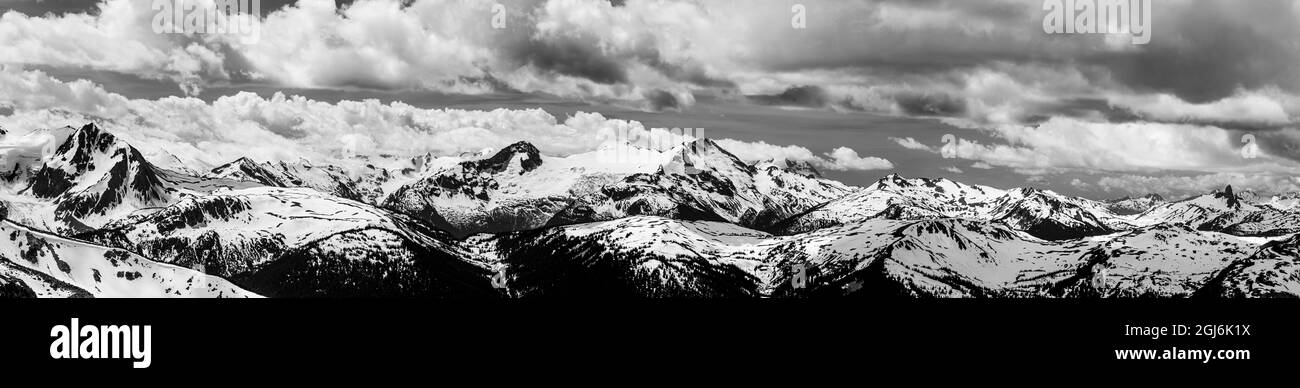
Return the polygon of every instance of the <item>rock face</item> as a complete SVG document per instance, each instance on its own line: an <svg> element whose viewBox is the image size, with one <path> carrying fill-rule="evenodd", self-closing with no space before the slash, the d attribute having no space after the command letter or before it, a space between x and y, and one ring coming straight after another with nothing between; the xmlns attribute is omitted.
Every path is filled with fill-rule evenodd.
<svg viewBox="0 0 1300 388"><path fill-rule="evenodd" d="M111 218L139 208L157 206L167 203L172 197L172 192L162 178L158 169L143 158L139 151L92 124L88 124L70 135L30 180L24 192L40 199L52 200L55 205L54 213L57 220L65 220L74 230L83 225L95 226Z"/></svg>

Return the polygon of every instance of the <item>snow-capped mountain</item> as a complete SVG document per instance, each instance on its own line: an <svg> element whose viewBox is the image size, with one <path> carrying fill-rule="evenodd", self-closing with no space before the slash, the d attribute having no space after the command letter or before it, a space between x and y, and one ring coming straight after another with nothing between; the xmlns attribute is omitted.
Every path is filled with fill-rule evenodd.
<svg viewBox="0 0 1300 388"><path fill-rule="evenodd" d="M1164 198L1157 194L1149 194L1139 197L1125 197L1106 201L1108 209L1114 214L1124 216L1140 214L1155 206L1162 204L1166 202Z"/></svg>
<svg viewBox="0 0 1300 388"><path fill-rule="evenodd" d="M646 296L726 297L759 296L794 297L857 295L919 297L1187 297L1209 285L1215 274L1261 250L1255 242L1215 232L1199 231L1183 226L1165 224L1104 236L1056 242L1039 239L999 222L958 219L922 220L918 221L875 218L790 236L777 236L727 223L638 216L611 221L510 234L478 241L495 249L510 292L517 296L578 295L588 294Z"/></svg>
<svg viewBox="0 0 1300 388"><path fill-rule="evenodd" d="M1266 205L1275 209L1285 211L1293 211L1300 210L1300 193L1287 193L1270 197L1268 200L1260 203L1262 205Z"/></svg>
<svg viewBox="0 0 1300 388"><path fill-rule="evenodd" d="M1084 199L1063 196L1050 191L1031 189L1002 190L985 186L969 185L945 179L916 178L910 180L894 173L859 191L782 222L775 229L783 233L796 233L873 218L912 219L956 218L999 221L1044 239L1068 239L1108 233L1115 228L1110 222L1116 216L1106 211L1104 206Z"/></svg>
<svg viewBox="0 0 1300 388"><path fill-rule="evenodd" d="M631 163L609 163L607 150L564 157L546 157L529 143L517 143L488 158L460 162L434 171L428 175L396 190L384 204L388 207L437 222L445 219L457 234L509 231L614 219L632 215L657 215L675 218L716 220L761 227L843 195L850 190L846 185L820 178L801 165L779 166L775 163L747 164L709 140L698 140L665 152L646 150L616 150L626 154L640 152L648 156Z"/></svg>
<svg viewBox="0 0 1300 388"><path fill-rule="evenodd" d="M942 179L887 177L860 189L823 178L810 164L782 161L747 163L707 139L660 151L613 143L595 152L563 156L547 156L528 143L459 156L368 159L342 167L299 161L256 162L245 157L201 174L157 167L128 143L92 125L3 138L0 155L7 171L0 182L0 208L12 248L0 254L0 296L345 296L526 297L598 295L644 297L804 297L839 296L944 297L1108 297L1265 296L1294 295L1295 234L1300 231L1300 214L1284 194L1255 203L1230 189L1170 203L1155 195L1102 202L1031 188L998 189Z"/></svg>
<svg viewBox="0 0 1300 388"><path fill-rule="evenodd" d="M235 298L253 297L257 295L235 286L225 279L184 268L155 262L123 250L104 247L53 235L6 221L0 221L0 283L8 283L4 287L16 293L42 297L227 297Z"/></svg>
<svg viewBox="0 0 1300 388"><path fill-rule="evenodd" d="M1280 210L1271 206L1253 204L1234 194L1231 186L1227 186L1224 190L1156 206L1138 216L1135 221L1140 224L1155 224L1164 223L1186 225L1197 229L1217 231L1240 236L1260 236L1269 237L1282 236L1300 232L1300 213Z"/></svg>
<svg viewBox="0 0 1300 388"><path fill-rule="evenodd" d="M389 171L367 164L365 173L352 175L340 167L332 166L317 166L307 161L271 163L267 162L259 163L248 158L241 158L233 162L215 168L203 178L215 178L246 182L254 182L265 186L291 188L311 188L335 196L372 204L377 203L383 196L382 186L390 179Z"/></svg>
<svg viewBox="0 0 1300 388"><path fill-rule="evenodd" d="M1160 224L1118 234L1091 248L1083 256L1084 262L1073 279L1064 283L1054 291L1066 296L1141 297L1186 297L1204 287L1215 273L1258 249L1256 244L1225 234L1197 231L1182 225L1170 224Z"/></svg>
<svg viewBox="0 0 1300 388"><path fill-rule="evenodd" d="M27 187L20 194L29 193L37 199L52 201L55 219L74 226L94 227L111 218L118 217L138 209L163 205L173 198L173 193L165 185L160 171L142 157L139 151L93 124L88 124L70 135L44 163L42 167L32 176Z"/></svg>
<svg viewBox="0 0 1300 388"><path fill-rule="evenodd" d="M163 262L204 269L208 273L231 278L248 289L271 296L308 296L333 288L320 282L326 274L340 281L337 287L368 282L371 291L393 288L394 296L409 291L419 294L430 290L412 288L402 282L427 266L447 266L449 271L482 275L486 270L468 264L467 253L450 243L450 237L412 219L352 200L325 195L313 189L268 187L221 191L208 196L189 198L151 214L122 220L92 233L82 234L81 238L134 251ZM431 288L441 284L423 284L444 274L418 276L417 283ZM306 281L298 271L307 270L318 275ZM479 288L487 289L485 279ZM484 276L465 276L475 280ZM439 261L455 262L448 264L433 263Z"/></svg>

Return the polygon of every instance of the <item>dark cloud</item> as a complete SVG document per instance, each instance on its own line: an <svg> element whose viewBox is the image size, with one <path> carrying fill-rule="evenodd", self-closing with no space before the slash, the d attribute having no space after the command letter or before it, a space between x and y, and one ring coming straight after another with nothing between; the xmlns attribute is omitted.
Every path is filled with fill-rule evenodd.
<svg viewBox="0 0 1300 388"><path fill-rule="evenodd" d="M22 13L31 16L39 16L48 14L57 15L94 12L98 10L98 0L69 0L55 1L33 0L0 0L0 14L11 11Z"/></svg>
<svg viewBox="0 0 1300 388"><path fill-rule="evenodd" d="M1086 58L1084 62L1105 66L1122 84L1141 90L1171 93L1188 102L1207 102L1227 97L1242 88L1253 89L1268 86L1276 86L1293 93L1300 92L1300 25L1293 0L1261 0L1248 2L1230 1L1195 1L1184 7L1174 8L1165 3L1156 2L1153 11L1154 32L1151 43L1140 47L1137 52L1100 55L1096 58Z"/></svg>
<svg viewBox="0 0 1300 388"><path fill-rule="evenodd" d="M899 108L907 114L915 116L958 116L963 115L966 111L966 107L965 103L962 99L946 94L901 94L894 99Z"/></svg>
<svg viewBox="0 0 1300 388"><path fill-rule="evenodd" d="M619 84L627 82L627 73L622 64L613 58L608 57L595 45L575 39L559 38L561 39L533 41L529 44L519 45L513 53L520 61L554 73L583 78L602 84Z"/></svg>
<svg viewBox="0 0 1300 388"><path fill-rule="evenodd" d="M48 14L59 15L81 13L97 14L102 0L0 0L0 14L13 10L31 16L39 16ZM297 2L297 0L261 0L260 5L261 14L265 15ZM336 0L336 4L341 6L354 2L354 0Z"/></svg>
<svg viewBox="0 0 1300 388"><path fill-rule="evenodd" d="M678 110L682 107L676 96L666 91L660 90L655 90L650 92L646 93L645 97L651 111Z"/></svg>
<svg viewBox="0 0 1300 388"><path fill-rule="evenodd" d="M757 103L767 105L791 106L804 107L827 107L831 102L831 98L825 90L817 86L796 86L788 89L779 94L771 95L763 95L749 96L750 100Z"/></svg>

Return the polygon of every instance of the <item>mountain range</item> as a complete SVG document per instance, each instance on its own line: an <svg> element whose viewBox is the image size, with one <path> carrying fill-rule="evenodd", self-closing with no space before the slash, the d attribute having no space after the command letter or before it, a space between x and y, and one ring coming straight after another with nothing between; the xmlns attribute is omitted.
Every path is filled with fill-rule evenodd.
<svg viewBox="0 0 1300 388"><path fill-rule="evenodd" d="M56 149L8 152L0 179L4 241L0 246L0 296L15 297L591 297L1062 297L1300 297L1299 195L1290 194L1264 198L1226 188L1173 202L1157 195L1099 201L1029 187L1002 189L941 179L887 176L866 187L852 187L823 177L810 165L777 160L747 163L709 139L695 140L664 151L612 143L590 153L551 157L525 141L497 150L457 156L378 156L358 169L300 161L256 161L245 157L203 172L160 168L126 141L94 125L41 131L60 140Z"/></svg>

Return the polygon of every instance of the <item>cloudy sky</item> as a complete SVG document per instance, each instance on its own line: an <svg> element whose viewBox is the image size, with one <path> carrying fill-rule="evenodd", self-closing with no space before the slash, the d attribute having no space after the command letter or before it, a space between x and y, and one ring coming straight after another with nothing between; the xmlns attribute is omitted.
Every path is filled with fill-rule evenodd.
<svg viewBox="0 0 1300 388"><path fill-rule="evenodd" d="M1156 0L1152 10L1150 44L1134 45L1128 35L1044 33L1044 0L766 1L553 0L549 1L438 0L262 1L256 37L222 34L157 34L152 27L159 12L139 0L73 1L0 0L0 126L14 133L93 120L174 163L199 168L247 156L259 159L327 158L346 145L375 153L461 153L530 140L546 153L565 154L594 150L612 129L699 128L747 160L781 158L810 161L845 183L864 185L888 173L947 178L1002 187L1037 186L1069 194L1106 198L1153 192L1177 197L1229 185L1269 193L1300 189L1300 0ZM1242 147L1258 146L1254 157L1244 157Z"/></svg>

